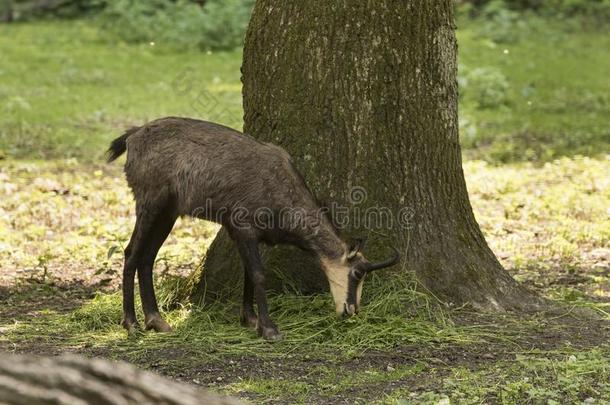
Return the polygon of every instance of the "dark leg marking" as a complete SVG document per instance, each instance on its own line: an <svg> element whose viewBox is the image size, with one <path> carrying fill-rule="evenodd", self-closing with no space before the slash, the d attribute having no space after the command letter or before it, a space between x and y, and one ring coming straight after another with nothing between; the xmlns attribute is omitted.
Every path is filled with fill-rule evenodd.
<svg viewBox="0 0 610 405"><path fill-rule="evenodd" d="M277 341L283 339L277 328L269 316L264 283L265 279L264 272L260 255L257 241L252 239L242 240L237 239L236 242L245 267L249 275L249 278L253 285L254 295L257 303L258 311L258 317L257 330L260 336L270 341Z"/></svg>
<svg viewBox="0 0 610 405"><path fill-rule="evenodd" d="M257 328L257 316L254 310L254 287L250 279L249 273L246 267L244 265L244 284L243 299L241 315L241 324L244 326L253 328Z"/></svg>
<svg viewBox="0 0 610 405"><path fill-rule="evenodd" d="M134 280L135 274L145 251L146 239L152 226L156 210L152 210L148 207L140 206L136 206L136 224L130 241L125 251L125 261L123 273L123 318L122 325L130 333L135 332L138 328L134 304Z"/></svg>
<svg viewBox="0 0 610 405"><path fill-rule="evenodd" d="M137 238L138 228L138 223L137 220L129 242L125 250L124 266L123 271L123 284L122 288L123 296L123 318L121 323L124 328L131 334L135 332L139 329L135 312L134 297L134 281L136 270L136 263L130 260L133 252L133 246L134 242Z"/></svg>
<svg viewBox="0 0 610 405"><path fill-rule="evenodd" d="M145 317L145 326L148 331L152 329L158 332L170 332L171 328L164 319L160 315L154 289L153 276L153 269L155 260L159 250L174 226L177 216L170 210L166 209L159 212L146 238L146 247L142 258L138 267L138 275L140 294L143 310Z"/></svg>

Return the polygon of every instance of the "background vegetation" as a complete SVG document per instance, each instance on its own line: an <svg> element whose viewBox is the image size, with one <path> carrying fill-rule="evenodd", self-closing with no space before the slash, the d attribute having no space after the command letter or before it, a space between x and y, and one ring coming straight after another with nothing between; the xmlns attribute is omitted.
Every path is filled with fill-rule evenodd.
<svg viewBox="0 0 610 405"><path fill-rule="evenodd" d="M125 125L168 114L200 115L238 127L241 121L241 101L239 79L240 51L216 53L217 49L236 50L242 41L250 7L247 2L210 0L203 7L194 2L116 0L112 2L57 2L57 14L74 16L78 9L90 19L66 22L45 19L35 25L21 24L1 27L3 85L0 89L6 121L0 129L0 152L7 156L44 158L68 156L89 160L98 160L108 140ZM577 154L594 155L608 149L610 135L605 117L610 113L610 86L605 73L610 63L608 25L591 24L589 17L563 18L544 18L532 12L517 12L507 3L493 1L485 3L462 4L459 25L461 114L462 144L468 156L494 162L525 161L547 161L561 156ZM608 2L581 1L594 9ZM534 2L530 6L541 14L545 8ZM565 2L560 8L570 9L575 3Z"/></svg>
<svg viewBox="0 0 610 405"><path fill-rule="evenodd" d="M604 403L610 401L609 327L610 285L610 124L608 1L581 0L460 2L458 11L460 123L467 181L475 213L495 253L517 280L564 305L557 312L529 315L488 315L448 306L416 290L416 282L405 273L366 281L362 315L345 323L334 318L328 296L302 297L287 293L271 298L272 315L286 336L285 342L271 346L238 325L237 303L218 303L205 308L192 308L185 298L191 276L218 227L181 219L156 262L157 282L165 313L177 332L126 337L118 324L121 308L118 290L123 248L133 225L133 202L119 166L102 164L107 143L127 127L166 115L194 116L241 128L240 48L251 3L236 1L132 1L80 0L35 2L0 0L0 10L11 8L12 24L0 24L0 311L0 346L1 350L50 354L68 351L124 359L176 378L262 402L326 402L331 401L405 403Z"/></svg>

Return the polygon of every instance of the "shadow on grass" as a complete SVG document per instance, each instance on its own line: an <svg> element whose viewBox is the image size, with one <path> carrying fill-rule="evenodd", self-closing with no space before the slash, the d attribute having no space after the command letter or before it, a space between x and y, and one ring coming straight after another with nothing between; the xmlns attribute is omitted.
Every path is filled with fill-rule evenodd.
<svg viewBox="0 0 610 405"><path fill-rule="evenodd" d="M340 320L333 315L329 296L271 296L272 316L284 334L284 341L271 344L257 337L255 331L239 326L236 303L215 303L202 308L192 308L187 304L174 303L165 315L175 331L169 334L143 333L129 338L119 324L121 317L121 295L117 292L101 293L91 297L92 289L78 285L46 286L26 285L12 293L13 303L7 301L11 295L7 289L1 290L3 306L19 303L13 310L25 309L27 303L33 303L28 312L11 319L3 317L0 345L3 350L47 355L68 352L125 360L172 377L257 400L296 399L292 402L325 402L334 397L377 399L388 393L408 387L418 387L423 391L444 389L440 377L451 375L455 369L480 370L502 362L514 362L518 356L553 358L580 351L605 347L610 330L608 321L578 318L568 307L564 314L483 314L461 309L448 310L416 291L414 281L408 277L400 276L388 283L375 279L368 283L361 315L348 320ZM174 293L175 283L165 284L159 285L160 300ZM53 294L66 297L52 299Z"/></svg>
<svg viewBox="0 0 610 405"><path fill-rule="evenodd" d="M482 160L495 165L523 162L530 162L539 165L565 157L572 158L579 156L584 156L594 158L603 158L610 149L610 143L605 135L579 134L551 133L532 131L522 131L511 133L500 133L474 140L466 139L462 141L464 157L468 160Z"/></svg>
<svg viewBox="0 0 610 405"><path fill-rule="evenodd" d="M0 327L4 327L17 321L42 317L50 313L60 314L69 312L81 306L88 300L94 297L96 291L100 289L100 285L93 285L81 280L66 282L50 283L33 280L20 280L15 284L10 286L0 285Z"/></svg>

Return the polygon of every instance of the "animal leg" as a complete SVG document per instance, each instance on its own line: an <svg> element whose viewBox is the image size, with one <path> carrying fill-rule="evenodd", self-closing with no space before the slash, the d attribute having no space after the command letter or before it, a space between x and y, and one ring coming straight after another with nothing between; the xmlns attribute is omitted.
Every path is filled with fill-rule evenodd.
<svg viewBox="0 0 610 405"><path fill-rule="evenodd" d="M157 216L147 238L147 245L141 261L138 267L138 276L141 300L145 319L145 328L148 330L154 330L158 332L170 332L171 328L164 319L160 315L154 289L153 276L153 269L155 260L159 250L175 224L176 216L168 210L163 210Z"/></svg>
<svg viewBox="0 0 610 405"><path fill-rule="evenodd" d="M264 283L265 277L257 241L255 240L238 240L237 245L245 267L249 273L249 278L253 285L254 295L257 303L258 311L258 317L257 328L258 334L268 341L280 341L282 337L277 328L269 316Z"/></svg>
<svg viewBox="0 0 610 405"><path fill-rule="evenodd" d="M241 315L241 323L243 326L255 328L257 327L257 316L254 310L253 304L254 298L254 287L250 279L249 273L246 267L244 265L244 282L243 301Z"/></svg>
<svg viewBox="0 0 610 405"><path fill-rule="evenodd" d="M134 242L137 238L138 228L138 223L137 220L130 241L125 250L125 255L123 273L123 283L122 287L123 297L123 316L121 324L127 330L129 334L135 333L139 328L135 312L134 297L134 281L136 269L136 263L132 260L130 260L133 252L133 246Z"/></svg>
<svg viewBox="0 0 610 405"><path fill-rule="evenodd" d="M122 325L130 334L134 332L138 329L137 320L135 313L134 298L134 280L136 271L139 266L146 249L147 239L150 229L153 225L156 211L144 206L136 206L136 222L132 236L125 251L125 260L123 272L123 318Z"/></svg>

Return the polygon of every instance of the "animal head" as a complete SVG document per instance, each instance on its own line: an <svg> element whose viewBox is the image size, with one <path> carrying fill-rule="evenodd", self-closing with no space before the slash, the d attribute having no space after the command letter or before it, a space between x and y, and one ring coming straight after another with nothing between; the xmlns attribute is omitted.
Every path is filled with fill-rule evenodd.
<svg viewBox="0 0 610 405"><path fill-rule="evenodd" d="M344 254L335 259L322 258L322 266L329 282L331 292L335 305L335 309L338 315L352 316L359 311L363 284L366 275L374 271L389 267L395 265L400 259L400 253L393 247L394 255L386 260L377 263L373 263L367 260L361 251L364 248L365 239L358 239L348 245Z"/></svg>

